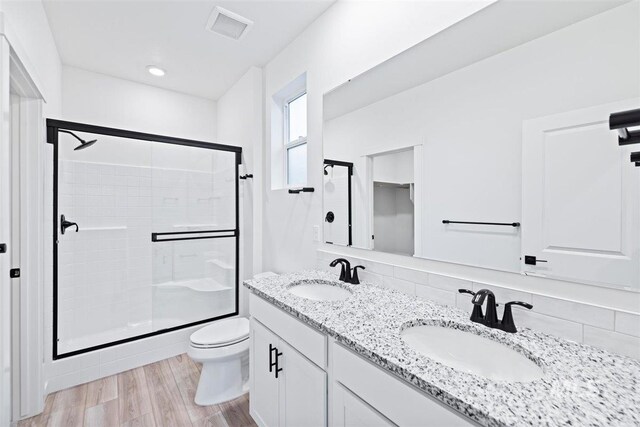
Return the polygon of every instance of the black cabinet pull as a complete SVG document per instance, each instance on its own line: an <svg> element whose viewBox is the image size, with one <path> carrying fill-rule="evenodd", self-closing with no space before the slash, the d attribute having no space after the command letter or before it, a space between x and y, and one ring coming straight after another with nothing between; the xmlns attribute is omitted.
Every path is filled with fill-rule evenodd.
<svg viewBox="0 0 640 427"><path fill-rule="evenodd" d="M275 372L275 376L276 380L278 377L278 373L284 370L283 369L279 367L279 357L283 355L283 353L278 351L277 347L276 349L275 347L276 352L275 353L276 358L275 363L275 368L276 368Z"/></svg>
<svg viewBox="0 0 640 427"><path fill-rule="evenodd" d="M277 350L272 344L269 344L269 372L273 372L273 368L276 364L273 361L273 352L274 350L278 351Z"/></svg>
<svg viewBox="0 0 640 427"><path fill-rule="evenodd" d="M273 372L273 368L275 367L275 378L278 378L278 373L282 371L283 369L278 366L279 358L279 357L283 355L283 353L278 351L277 347L275 347L271 344L269 344L269 372ZM273 358L273 357L275 351L275 362Z"/></svg>

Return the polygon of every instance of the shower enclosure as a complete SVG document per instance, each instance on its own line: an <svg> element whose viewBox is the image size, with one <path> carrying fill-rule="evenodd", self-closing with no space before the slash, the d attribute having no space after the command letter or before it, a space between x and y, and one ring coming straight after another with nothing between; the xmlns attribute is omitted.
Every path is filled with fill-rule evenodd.
<svg viewBox="0 0 640 427"><path fill-rule="evenodd" d="M352 210L352 180L354 165L350 162L340 161L336 160L324 159L324 195L323 199L324 217L324 223L323 234L325 243L346 246L352 246L353 241Z"/></svg>
<svg viewBox="0 0 640 427"><path fill-rule="evenodd" d="M239 196L238 169L241 159L241 148L237 147L47 119L47 140L53 147L53 358L58 359L231 316L238 314L239 260Z"/></svg>

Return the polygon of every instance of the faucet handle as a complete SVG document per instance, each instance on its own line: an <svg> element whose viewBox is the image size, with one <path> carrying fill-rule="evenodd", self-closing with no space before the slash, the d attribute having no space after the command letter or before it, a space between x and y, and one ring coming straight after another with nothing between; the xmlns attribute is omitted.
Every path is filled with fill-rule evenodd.
<svg viewBox="0 0 640 427"><path fill-rule="evenodd" d="M516 305L521 306L527 309L531 309L534 307L530 304L525 302L519 301L512 301L505 304L505 306L502 320L500 323L500 329L506 332L513 333L518 332L514 322L512 311L512 305Z"/></svg>
<svg viewBox="0 0 640 427"><path fill-rule="evenodd" d="M516 305L521 306L529 310L533 308L534 307L530 304L525 302L519 301L512 301L505 304L505 309L507 306Z"/></svg>
<svg viewBox="0 0 640 427"><path fill-rule="evenodd" d="M483 321L484 317L483 310L482 312L482 307L483 306L474 304L470 320L478 323ZM458 292L462 294L469 294L473 296L471 297L475 297L476 293L476 292L473 291L468 289L458 289Z"/></svg>
<svg viewBox="0 0 640 427"><path fill-rule="evenodd" d="M360 283L358 275L358 268L365 270L365 267L361 265L358 265L353 268L353 272L351 278L351 283L354 284L360 284Z"/></svg>

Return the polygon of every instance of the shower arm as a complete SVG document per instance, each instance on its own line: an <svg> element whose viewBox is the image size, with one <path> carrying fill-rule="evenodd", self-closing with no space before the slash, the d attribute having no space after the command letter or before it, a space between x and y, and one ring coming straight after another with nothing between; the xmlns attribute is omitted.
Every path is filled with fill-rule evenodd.
<svg viewBox="0 0 640 427"><path fill-rule="evenodd" d="M58 131L61 133L66 133L71 135L76 139L82 143L84 144L86 142L80 138L72 132L71 131L59 129Z"/></svg>

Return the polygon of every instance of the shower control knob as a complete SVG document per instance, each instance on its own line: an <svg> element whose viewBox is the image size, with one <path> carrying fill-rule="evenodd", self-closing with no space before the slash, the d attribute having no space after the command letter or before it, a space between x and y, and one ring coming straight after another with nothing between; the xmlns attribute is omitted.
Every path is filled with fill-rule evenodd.
<svg viewBox="0 0 640 427"><path fill-rule="evenodd" d="M335 220L335 216L333 212L332 211L328 211L330 212L327 212L325 219L326 222L331 223Z"/></svg>

